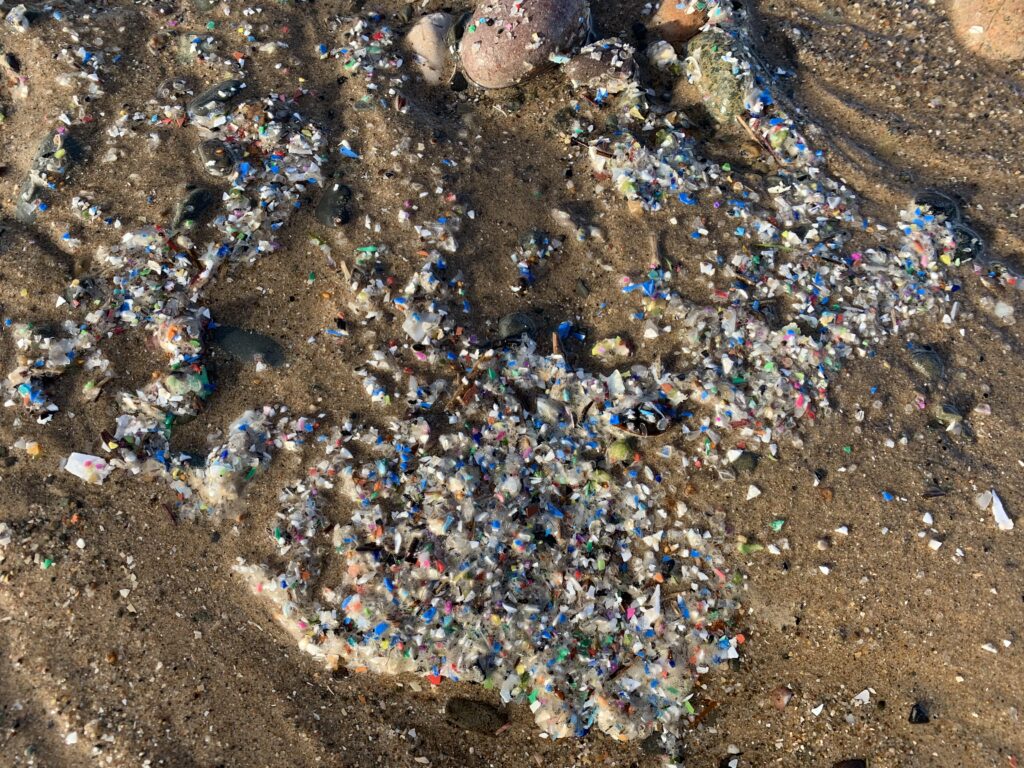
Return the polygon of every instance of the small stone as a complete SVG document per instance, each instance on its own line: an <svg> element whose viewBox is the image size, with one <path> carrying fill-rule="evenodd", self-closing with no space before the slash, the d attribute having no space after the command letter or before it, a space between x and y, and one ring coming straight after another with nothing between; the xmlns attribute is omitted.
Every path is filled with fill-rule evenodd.
<svg viewBox="0 0 1024 768"><path fill-rule="evenodd" d="M478 86L489 89L511 87L552 67L553 63L569 54L585 39L590 27L590 10L587 0L484 0L476 6L459 45L459 52L465 76Z"/></svg>
<svg viewBox="0 0 1024 768"><path fill-rule="evenodd" d="M928 724L930 721L930 717L926 708L921 702L917 702L912 705L908 719L911 724Z"/></svg>
<svg viewBox="0 0 1024 768"><path fill-rule="evenodd" d="M535 340L539 333L539 327L535 318L530 314L519 312L512 312L501 317L498 323L498 333L500 341L517 340L525 335Z"/></svg>
<svg viewBox="0 0 1024 768"><path fill-rule="evenodd" d="M437 85L450 81L455 69L455 64L448 47L446 40L454 21L453 17L448 13L438 12L421 17L412 27L406 35L406 44L412 52L414 61L425 82L431 85Z"/></svg>
<svg viewBox="0 0 1024 768"><path fill-rule="evenodd" d="M118 653L114 650L109 650L106 654L105 658L108 664L113 665L117 663L118 659Z"/></svg>
<svg viewBox="0 0 1024 768"><path fill-rule="evenodd" d="M663 0L648 24L648 29L651 36L673 43L683 43L694 37L708 20L707 11L702 9L691 13L689 0Z"/></svg>
<svg viewBox="0 0 1024 768"><path fill-rule="evenodd" d="M493 734L508 722L508 716L505 711L482 701L459 697L455 697L448 701L445 708L445 713L449 722L463 729L485 733Z"/></svg>
<svg viewBox="0 0 1024 768"><path fill-rule="evenodd" d="M187 110L189 116L193 118L198 117L208 117L226 113L229 106L242 92L246 85L243 81L235 79L229 79L212 86L200 94L189 103Z"/></svg>
<svg viewBox="0 0 1024 768"><path fill-rule="evenodd" d="M352 218L351 202L352 196L352 189L336 180L328 183L327 188L324 192L315 210L315 216L318 222L329 227L337 227L342 226L350 222Z"/></svg>
<svg viewBox="0 0 1024 768"><path fill-rule="evenodd" d="M236 359L246 362L262 362L273 367L278 367L284 363L285 359L284 350L277 341L267 336L251 331L227 325L220 325L213 329L209 335L210 343L223 350Z"/></svg>
<svg viewBox="0 0 1024 768"><path fill-rule="evenodd" d="M794 692L787 686L781 685L772 690L769 695L772 706L781 712L788 705L794 696Z"/></svg>
<svg viewBox="0 0 1024 768"><path fill-rule="evenodd" d="M866 759L856 758L841 760L835 763L832 768L869 768Z"/></svg>

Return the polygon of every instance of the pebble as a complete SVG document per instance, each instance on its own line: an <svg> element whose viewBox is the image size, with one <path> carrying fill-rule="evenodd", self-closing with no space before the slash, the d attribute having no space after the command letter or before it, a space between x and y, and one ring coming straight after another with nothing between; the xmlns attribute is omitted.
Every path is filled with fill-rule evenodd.
<svg viewBox="0 0 1024 768"><path fill-rule="evenodd" d="M869 768L866 759L856 758L841 760L835 763L832 768Z"/></svg>
<svg viewBox="0 0 1024 768"><path fill-rule="evenodd" d="M926 708L925 705L919 702L915 702L911 708L908 720L912 724L928 724L930 721L930 717Z"/></svg>
<svg viewBox="0 0 1024 768"><path fill-rule="evenodd" d="M586 38L590 25L590 10L588 0L484 0L475 9L458 47L465 76L478 86L489 89L509 87L549 69L553 58L569 53Z"/></svg>
<svg viewBox="0 0 1024 768"><path fill-rule="evenodd" d="M758 465L760 458L757 454L749 451L742 451L732 463L731 466L738 472L745 472L749 473L755 471Z"/></svg>
<svg viewBox="0 0 1024 768"><path fill-rule="evenodd" d="M781 712L788 705L794 696L794 692L787 686L782 685L777 687L770 692L770 699L772 706Z"/></svg>
<svg viewBox="0 0 1024 768"><path fill-rule="evenodd" d="M241 93L245 87L245 82L235 79L229 79L212 86L193 99L188 105L187 111L190 117L206 117L225 113L228 107Z"/></svg>
<svg viewBox="0 0 1024 768"><path fill-rule="evenodd" d="M463 729L493 734L508 722L508 716L505 711L487 703L463 697L455 697L446 702L445 711L447 719L452 723Z"/></svg>
<svg viewBox="0 0 1024 768"><path fill-rule="evenodd" d="M694 13L688 13L689 3L685 0L662 0L661 4L649 22L648 27L651 36L673 43L683 43L694 37L708 20L708 15L705 9Z"/></svg>
<svg viewBox="0 0 1024 768"><path fill-rule="evenodd" d="M255 362L260 361L272 367L278 367L284 363L285 359L284 350L276 340L259 333L228 325L220 325L210 331L209 340L211 344L223 350L236 359L246 362Z"/></svg>
<svg viewBox="0 0 1024 768"><path fill-rule="evenodd" d="M323 194L315 210L315 216L318 222L329 227L337 227L342 226L350 222L353 214L351 208L352 190L338 180L330 182Z"/></svg>
<svg viewBox="0 0 1024 768"><path fill-rule="evenodd" d="M413 61L425 81L430 85L438 85L450 81L455 71L455 63L447 43L448 34L454 23L453 17L448 13L438 12L421 17L412 27L406 35L406 43L414 55Z"/></svg>
<svg viewBox="0 0 1024 768"><path fill-rule="evenodd" d="M624 90L637 75L637 68L633 48L618 38L609 38L586 46L563 67L564 72L575 89L603 90L610 94L618 93Z"/></svg>
<svg viewBox="0 0 1024 768"><path fill-rule="evenodd" d="M223 142L215 139L211 139L200 143L198 150L199 156L207 173L216 177L223 177L231 175L235 168L235 158L230 148Z"/></svg>

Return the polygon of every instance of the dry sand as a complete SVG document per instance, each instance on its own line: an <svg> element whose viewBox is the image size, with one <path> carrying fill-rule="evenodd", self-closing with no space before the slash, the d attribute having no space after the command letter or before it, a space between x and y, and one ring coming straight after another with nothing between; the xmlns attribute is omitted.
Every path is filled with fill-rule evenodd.
<svg viewBox="0 0 1024 768"><path fill-rule="evenodd" d="M1023 510L1024 379L1018 326L998 328L980 311L970 279L956 324L929 323L913 330L949 361L948 396L969 410L987 403L992 415L970 414L973 438L953 438L906 409L917 385L899 340L843 371L833 389L836 412L807 431L805 445L756 470L761 497L745 502L746 485L698 473L681 482L692 504L723 508L736 535L790 542L783 555L730 556L746 577L743 657L704 680L697 720L687 734L686 765L716 767L735 750L742 766L828 766L844 758L865 758L874 766L1013 766L1024 751L1020 710L1024 703L1022 528L1002 533L972 502L977 491L996 488L1014 518ZM266 532L280 486L303 469L302 456L282 455L248 492L242 521L176 522L166 510L169 491L116 475L102 487L85 486L58 468L69 450L91 450L116 413L109 402L82 403L73 379L56 387L64 412L47 428L7 410L0 420L0 446L31 436L43 446L36 460L13 448L0 457L0 505L15 537L0 559L0 766L480 766L657 765L661 758L599 736L553 742L539 737L526 707L513 707L511 728L497 736L465 732L445 722L443 703L453 694L481 696L467 685L327 673L302 655L230 570L238 556L259 562L272 552ZM665 251L684 258L691 247L663 213L635 219L618 199L594 196L585 160L575 161L575 192L566 190L567 155L552 122L570 97L557 72L508 92L465 99L417 91L410 116L353 113L351 86L313 52L329 19L364 3L267 4L257 22L291 47L274 57L255 55L247 69L251 89L291 88L302 76L315 95L304 99L308 115L339 136L387 148L409 133L422 137L432 160L479 132L471 164L445 181L477 209L457 257L481 326L526 301L553 319L582 318L600 336L625 329L628 308L597 259L624 273L648 258L645 231L660 232ZM943 4L888 0L756 3L763 58L796 74L780 82L840 174L864 195L870 213L891 222L914 189L935 185L963 196L968 216L997 254L1011 262L1024 254L1024 78L1016 64L985 61L958 47ZM340 413L367 408L353 369L359 349L330 350L305 341L333 321L342 284L307 241L318 226L303 212L286 228L286 249L217 285L208 302L216 319L272 334L289 349L289 367L263 372L214 356L219 391L176 439L195 450L245 408L273 400ZM160 217L200 171L189 129L170 131L158 152L148 150L144 123L120 142L130 155L115 165L99 163L112 117L144 106L162 80L179 72L199 84L219 79L208 69L147 48L145 40L171 17L196 30L212 16L169 2L100 4L92 34L125 48L124 61L90 111L89 156L53 202L60 209L77 190L88 189L129 228ZM45 126L64 102L54 77L52 25L21 35L0 28L0 46L16 53L31 78L29 100L13 103L0 91L8 117L0 126L0 218L13 214L13 199ZM46 217L35 232L7 223L0 239L0 307L4 316L55 320L54 297L83 262L58 246L61 231ZM582 247L572 242L527 298L509 292L516 272L506 255L553 204L578 201L607 232L607 245ZM416 167L383 155L350 176L360 214L398 206L410 177L434 184L435 161ZM136 339L111 348L121 387L147 379L153 355ZM644 3L596 1L596 24L605 34L630 29ZM344 231L353 246L379 238L410 254L417 247L405 229L370 235L356 222ZM110 238L109 228L82 225L80 255ZM233 49L244 2L217 25ZM771 705L771 692L783 684L796 694L781 712ZM927 706L929 724L907 722L914 702ZM921 496L932 481L949 491L943 498ZM0 362L8 370L14 353L5 339ZM581 276L593 290L585 299L573 289ZM768 531L774 519L786 519L780 537Z"/></svg>

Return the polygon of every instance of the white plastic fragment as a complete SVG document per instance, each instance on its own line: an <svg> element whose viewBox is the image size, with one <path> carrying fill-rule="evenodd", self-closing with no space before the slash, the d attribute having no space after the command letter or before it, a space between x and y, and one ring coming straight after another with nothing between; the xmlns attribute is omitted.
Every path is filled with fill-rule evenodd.
<svg viewBox="0 0 1024 768"><path fill-rule="evenodd" d="M65 470L86 482L99 485L103 483L113 468L102 458L97 456L75 452L69 455L64 466Z"/></svg>
<svg viewBox="0 0 1024 768"><path fill-rule="evenodd" d="M756 498L760 496L763 492L756 486L751 483L748 488L746 495L746 500L748 501Z"/></svg>

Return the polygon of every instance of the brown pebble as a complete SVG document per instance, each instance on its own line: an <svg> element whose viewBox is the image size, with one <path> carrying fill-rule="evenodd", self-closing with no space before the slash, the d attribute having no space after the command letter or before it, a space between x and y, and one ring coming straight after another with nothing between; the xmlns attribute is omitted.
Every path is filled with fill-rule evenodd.
<svg viewBox="0 0 1024 768"><path fill-rule="evenodd" d="M118 659L118 655L116 651L111 650L106 653L106 659L107 663L112 665L117 663Z"/></svg>
<svg viewBox="0 0 1024 768"><path fill-rule="evenodd" d="M783 685L777 687L770 692L770 699L772 706L781 711L789 704L795 693L788 687Z"/></svg>
<svg viewBox="0 0 1024 768"><path fill-rule="evenodd" d="M823 501L827 503L832 501L834 496L834 491L830 488L820 488L819 493Z"/></svg>

